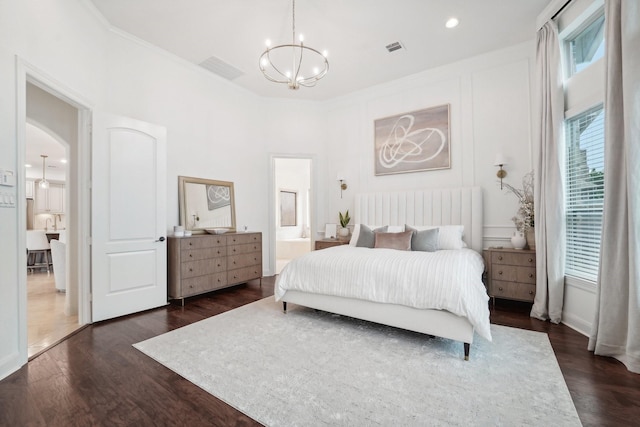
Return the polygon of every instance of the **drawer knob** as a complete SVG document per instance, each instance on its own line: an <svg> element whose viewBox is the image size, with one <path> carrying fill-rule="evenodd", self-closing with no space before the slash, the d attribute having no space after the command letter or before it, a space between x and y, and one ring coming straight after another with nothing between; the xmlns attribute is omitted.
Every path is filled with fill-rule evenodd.
<svg viewBox="0 0 640 427"><path fill-rule="evenodd" d="M192 289L193 289L193 285L188 286Z"/></svg>
<svg viewBox="0 0 640 427"><path fill-rule="evenodd" d="M191 272L194 270L191 268L189 268L189 271Z"/></svg>
<svg viewBox="0 0 640 427"><path fill-rule="evenodd" d="M530 258L529 257L528 262L532 263L530 262L533 262L533 260L534 259Z"/></svg>
<svg viewBox="0 0 640 427"><path fill-rule="evenodd" d="M236 249L235 248L231 251L236 252Z"/></svg>
<svg viewBox="0 0 640 427"><path fill-rule="evenodd" d="M498 260L502 260L504 258L501 256L502 255L498 256Z"/></svg>
<svg viewBox="0 0 640 427"><path fill-rule="evenodd" d="M501 275L504 273L501 271L499 271L498 274Z"/></svg>
<svg viewBox="0 0 640 427"><path fill-rule="evenodd" d="M189 244L191 247L193 243L191 242L189 242Z"/></svg>
<svg viewBox="0 0 640 427"><path fill-rule="evenodd" d="M189 257L193 257L193 255L191 254L189 254Z"/></svg>
<svg viewBox="0 0 640 427"><path fill-rule="evenodd" d="M217 264L218 267L221 267L221 264Z"/></svg>
<svg viewBox="0 0 640 427"><path fill-rule="evenodd" d="M535 293L533 291L529 291L529 295L533 295Z"/></svg>
<svg viewBox="0 0 640 427"><path fill-rule="evenodd" d="M529 278L533 278L534 276L531 272L529 275Z"/></svg>
<svg viewBox="0 0 640 427"><path fill-rule="evenodd" d="M503 291L503 288L501 287L497 288L500 290L498 291Z"/></svg>

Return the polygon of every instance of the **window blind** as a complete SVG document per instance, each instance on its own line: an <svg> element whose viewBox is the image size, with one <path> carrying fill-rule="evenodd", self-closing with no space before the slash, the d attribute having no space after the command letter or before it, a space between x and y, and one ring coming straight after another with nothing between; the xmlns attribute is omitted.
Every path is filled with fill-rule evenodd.
<svg viewBox="0 0 640 427"><path fill-rule="evenodd" d="M604 110L601 105L565 121L566 136L566 235L566 269L565 274L594 282L597 281L601 239L604 186Z"/></svg>

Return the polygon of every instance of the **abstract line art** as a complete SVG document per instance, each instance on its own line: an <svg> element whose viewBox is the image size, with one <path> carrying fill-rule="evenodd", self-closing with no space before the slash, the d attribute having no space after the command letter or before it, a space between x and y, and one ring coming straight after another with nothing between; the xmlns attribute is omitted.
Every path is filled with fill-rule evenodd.
<svg viewBox="0 0 640 427"><path fill-rule="evenodd" d="M449 113L449 105L445 105L375 120L375 175L381 175L450 168Z"/></svg>

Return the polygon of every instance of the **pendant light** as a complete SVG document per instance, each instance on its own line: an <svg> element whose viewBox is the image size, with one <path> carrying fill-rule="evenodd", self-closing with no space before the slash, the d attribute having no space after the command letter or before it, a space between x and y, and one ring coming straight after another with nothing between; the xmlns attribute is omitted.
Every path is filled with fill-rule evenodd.
<svg viewBox="0 0 640 427"><path fill-rule="evenodd" d="M42 179L39 184L39 186L41 189L45 189L45 190L49 188L49 182L46 180L45 175L45 164L46 158L49 156L45 155L41 155L41 156L43 160L43 175Z"/></svg>
<svg viewBox="0 0 640 427"><path fill-rule="evenodd" d="M291 44L283 44L272 47L269 39L266 43L266 49L260 57L259 64L260 69L266 78L272 82L286 84L289 89L296 90L301 86L312 87L326 75L329 67L326 51L322 52L305 45L303 36L299 35L299 43L296 43L295 10L295 0L292 0L292 39Z"/></svg>

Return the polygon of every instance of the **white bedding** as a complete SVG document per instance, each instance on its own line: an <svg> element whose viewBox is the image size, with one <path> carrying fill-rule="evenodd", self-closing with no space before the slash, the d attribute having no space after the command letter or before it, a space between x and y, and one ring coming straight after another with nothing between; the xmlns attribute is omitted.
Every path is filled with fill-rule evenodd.
<svg viewBox="0 0 640 427"><path fill-rule="evenodd" d="M484 268L483 258L472 249L444 250L435 252L403 251L388 249L372 249L343 245L311 252L293 260L286 266L277 279L274 293L277 302L283 297L287 290L293 290L403 305L420 309L434 309L445 310L468 319L480 336L491 340L488 303L489 298L481 279Z"/></svg>

